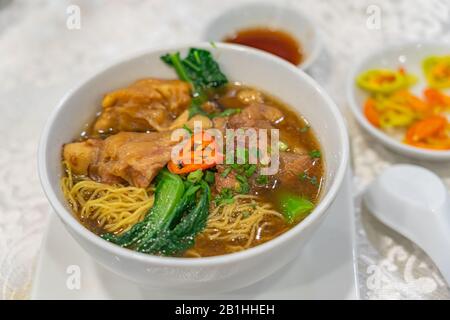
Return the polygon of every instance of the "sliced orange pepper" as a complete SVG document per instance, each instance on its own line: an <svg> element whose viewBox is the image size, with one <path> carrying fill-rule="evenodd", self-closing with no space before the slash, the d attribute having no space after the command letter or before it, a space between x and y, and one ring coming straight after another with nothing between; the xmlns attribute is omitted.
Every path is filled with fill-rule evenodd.
<svg viewBox="0 0 450 320"><path fill-rule="evenodd" d="M206 163L198 164L190 164L179 167L176 163L171 160L169 162L167 166L170 172L176 174L183 174L193 172L199 170L205 170L213 167L217 164L213 163L207 164Z"/></svg>
<svg viewBox="0 0 450 320"><path fill-rule="evenodd" d="M414 111L416 111L422 113L429 111L429 105L424 101L423 100L412 93L410 91L402 89L393 93L388 99L393 102L400 105L408 108Z"/></svg>
<svg viewBox="0 0 450 320"><path fill-rule="evenodd" d="M450 139L448 139L446 140L439 143L441 144L432 144L425 142L416 142L406 143L408 144L419 148L437 150L449 150L450 148Z"/></svg>
<svg viewBox="0 0 450 320"><path fill-rule="evenodd" d="M380 119L379 114L375 107L376 103L374 99L370 98L368 98L365 103L364 108L364 113L369 122L376 127L380 127Z"/></svg>
<svg viewBox="0 0 450 320"><path fill-rule="evenodd" d="M409 144L419 144L423 143L425 139L432 137L441 136L445 130L447 125L447 120L445 117L436 115L429 117L417 122L411 126L408 130L406 134L405 141Z"/></svg>
<svg viewBox="0 0 450 320"><path fill-rule="evenodd" d="M217 158L221 156L218 152L216 156L217 149L216 151L217 146L214 140L211 141L206 138L205 132L203 131L192 136L190 140L188 141L187 146L190 152L188 155L184 155L183 159L177 163L171 160L169 161L167 166L170 172L177 174L182 174L191 172L199 170L205 170L215 166ZM205 149L210 147L212 148L212 158L204 157L204 153Z"/></svg>
<svg viewBox="0 0 450 320"><path fill-rule="evenodd" d="M405 99L405 101L406 105L415 110L421 112L426 112L428 109L428 105L422 100L421 99L410 92L406 90L402 90L397 93L397 94L403 98Z"/></svg>
<svg viewBox="0 0 450 320"><path fill-rule="evenodd" d="M426 99L426 100L430 106L434 107L438 106L439 107L445 107L450 106L450 96L447 95L437 89L432 88L428 88L424 90L424 95Z"/></svg>
<svg viewBox="0 0 450 320"><path fill-rule="evenodd" d="M417 142L429 137L433 136L437 134L442 130L444 130L447 124L447 119L442 116L432 116L417 122L410 127L406 135L406 139L410 141Z"/></svg>

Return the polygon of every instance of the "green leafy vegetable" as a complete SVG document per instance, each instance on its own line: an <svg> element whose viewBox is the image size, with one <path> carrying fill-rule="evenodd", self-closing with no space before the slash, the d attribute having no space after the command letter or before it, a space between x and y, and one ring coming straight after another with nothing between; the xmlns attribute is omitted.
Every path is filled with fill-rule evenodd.
<svg viewBox="0 0 450 320"><path fill-rule="evenodd" d="M158 229L166 227L174 216L173 213L177 204L181 199L185 188L182 180L179 176L171 174L166 170L162 170L157 177L157 187L155 193L155 202L153 206L142 222L135 224L131 229L119 236L109 233L102 235L103 238L116 244L126 247L133 245L141 239L148 233Z"/></svg>
<svg viewBox="0 0 450 320"><path fill-rule="evenodd" d="M283 214L287 222L291 224L305 218L312 210L314 208L314 204L306 198L302 197L286 192L279 196L280 207Z"/></svg>
<svg viewBox="0 0 450 320"><path fill-rule="evenodd" d="M196 114L205 114L201 107L201 106L207 99L207 90L213 88L217 88L227 83L228 81L226 77L221 71L218 64L213 58L210 52L206 50L194 48L191 48L186 58L182 59L179 52L171 53L165 55L161 57L164 62L175 69L179 78L191 84L193 91L192 95L193 97L189 111L190 118L191 117Z"/></svg>
<svg viewBox="0 0 450 320"><path fill-rule="evenodd" d="M181 253L193 245L195 237L205 226L208 213L210 194L209 186L203 180L196 183L189 182L185 184L179 175L172 174L168 170L164 169L159 174L157 178L157 185L155 193L155 201L154 205L144 219L144 220L134 225L131 229L120 235L115 235L109 233L102 235L103 238L122 247L130 247L140 252L167 255L175 255ZM200 194L197 201L197 195Z"/></svg>
<svg viewBox="0 0 450 320"><path fill-rule="evenodd" d="M138 247L138 251L146 253L158 253L171 256L181 253L193 246L197 234L205 228L208 215L210 196L210 190L208 184L203 182L198 186L193 186L192 189L187 191L177 210L177 213L188 212L173 228L158 230L156 236L149 241L145 241ZM202 191L200 197L196 205L192 206L195 202L195 195L199 187Z"/></svg>

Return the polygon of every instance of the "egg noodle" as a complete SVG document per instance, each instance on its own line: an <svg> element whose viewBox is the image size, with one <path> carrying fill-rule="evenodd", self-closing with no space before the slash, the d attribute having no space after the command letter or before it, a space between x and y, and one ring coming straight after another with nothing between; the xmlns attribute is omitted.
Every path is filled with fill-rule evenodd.
<svg viewBox="0 0 450 320"><path fill-rule="evenodd" d="M154 199L154 187L146 188L148 189L119 185L110 185L96 182L86 177L80 177L73 175L69 163L63 162L66 174L61 180L62 189L64 196L73 210L81 220L89 219L97 222L98 226L108 232L119 234L127 230L135 224L143 220L143 219L153 205Z"/></svg>
<svg viewBox="0 0 450 320"><path fill-rule="evenodd" d="M222 204L213 209L209 216L206 228L199 236L204 237L210 240L216 240L226 243L226 250L230 253L240 251L249 248L273 238L273 235L266 237L264 231L274 223L279 222L284 225L285 224L283 215L272 208L271 203L261 202L256 195L235 195L231 203ZM197 257L202 256L194 247L186 252L186 256Z"/></svg>

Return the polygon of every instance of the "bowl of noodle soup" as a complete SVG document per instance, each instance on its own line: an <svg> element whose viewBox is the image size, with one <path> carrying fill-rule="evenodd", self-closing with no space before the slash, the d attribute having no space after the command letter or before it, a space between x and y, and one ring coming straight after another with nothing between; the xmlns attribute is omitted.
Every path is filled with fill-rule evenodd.
<svg viewBox="0 0 450 320"><path fill-rule="evenodd" d="M200 43L194 45L148 51L118 62L97 73L67 94L55 109L44 129L38 152L39 172L42 186L54 210L72 236L92 258L111 271L142 286L194 293L228 291L249 285L268 276L295 258L324 218L343 180L348 160L348 140L344 122L337 107L318 84L304 73L281 59L253 49L236 45ZM154 80L136 80L151 77L158 79L177 79L177 73L159 58L169 52L180 52L184 57L192 47L208 50L232 84L215 95L220 104L234 106L235 96L256 87L264 93L265 103L279 106L287 119L286 132L311 128L304 141L295 135L280 134L290 148L280 147L283 153L297 149L306 144L311 155L320 148L320 156L313 156L318 166L307 174L297 175L290 189L299 188L301 195L310 195L311 210L298 221L287 226L285 213L273 203L282 196L269 187L269 181L262 182L267 187L254 190L252 174L255 168L249 165L243 169L252 171L244 181L240 181L239 166L229 169L220 167L210 168L215 176L215 185L202 184L192 186L191 174L177 178L176 172L184 167L164 168L152 175L122 174L118 179L121 155L126 154L128 163L138 149L157 156L163 152L156 147L170 143L165 131L176 127L176 123L183 113L173 116L173 121L153 123L151 132L139 133L125 127L113 132L101 130L102 119L98 117L99 110L111 101L122 101L124 95L121 87L140 93L144 86L155 85ZM168 209L171 204L160 199L165 189L175 191L178 186L184 190L184 197L191 186L197 193L192 211L202 212L202 203L208 205L204 224L195 239L178 241L182 248L174 246L177 230L187 225L186 216L180 218L179 227L169 231L170 240L146 242L149 238L144 232L149 212ZM103 160L84 168L84 161L91 150L100 150L98 158ZM233 176L240 182L240 192L232 193L226 185ZM252 109L247 107L233 116L227 111L227 119L238 124L239 116ZM286 154L286 166L297 161L294 155ZM262 113L268 110L260 106L257 112ZM182 128L189 127L186 117ZM242 191L248 183L250 190ZM185 90L181 84L176 90ZM203 121L208 126L207 116ZM97 119L93 126L92 119Z"/></svg>

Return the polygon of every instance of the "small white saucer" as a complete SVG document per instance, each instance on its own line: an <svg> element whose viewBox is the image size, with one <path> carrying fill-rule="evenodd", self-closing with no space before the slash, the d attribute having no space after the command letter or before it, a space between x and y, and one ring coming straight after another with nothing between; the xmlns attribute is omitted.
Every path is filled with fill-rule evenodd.
<svg viewBox="0 0 450 320"><path fill-rule="evenodd" d="M297 259L273 275L249 287L232 292L217 294L211 293L206 296L180 296L163 292L147 291L111 273L94 262L79 246L67 232L56 216L52 214L46 236L42 248L32 292L32 299L221 299L359 299L356 272L354 221L354 212L351 191L350 176L348 173L340 191L330 210L329 215ZM78 290L74 277L80 272L80 287Z"/></svg>
<svg viewBox="0 0 450 320"><path fill-rule="evenodd" d="M214 41L218 42L242 29L257 27L266 27L284 30L298 40L305 56L304 60L297 66L304 71L311 66L319 56L322 47L320 34L318 29L314 22L309 18L307 14L303 14L300 10L286 2L274 3L266 3L259 1L252 3L248 3L234 7L220 14L212 20L204 30L202 40L207 41Z"/></svg>

